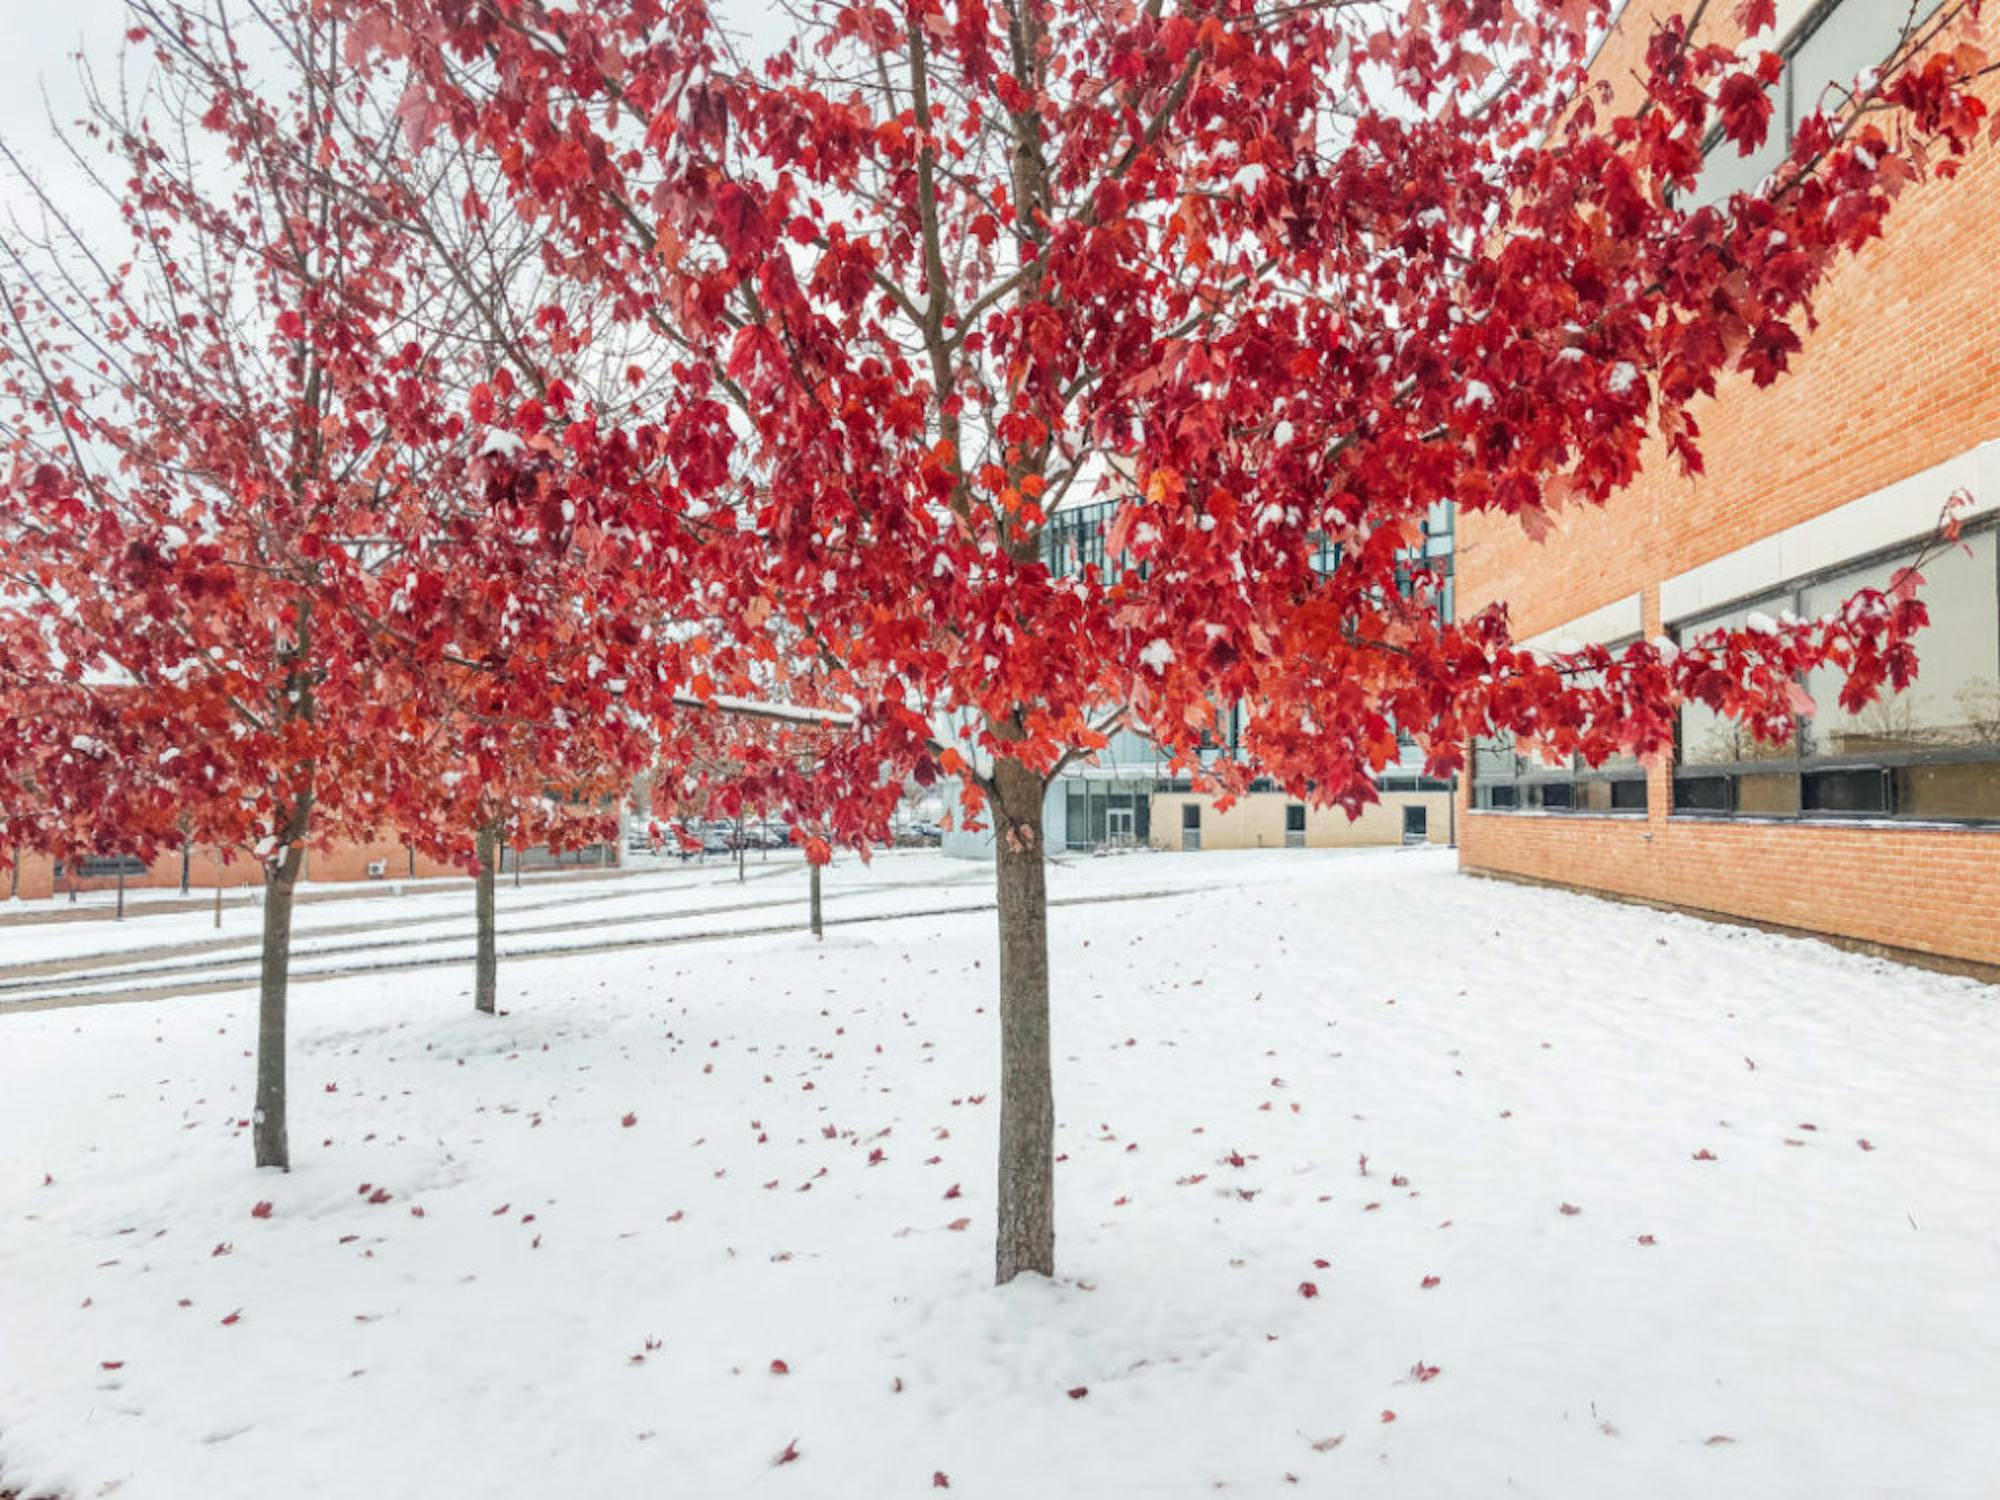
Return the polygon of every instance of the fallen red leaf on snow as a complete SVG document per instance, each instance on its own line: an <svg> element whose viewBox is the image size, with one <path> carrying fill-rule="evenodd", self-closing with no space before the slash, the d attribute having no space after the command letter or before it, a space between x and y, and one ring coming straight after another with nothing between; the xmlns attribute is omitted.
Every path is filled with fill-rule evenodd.
<svg viewBox="0 0 2000 1500"><path fill-rule="evenodd" d="M1692 1155L1692 1159L1698 1161L1714 1161L1718 1159L1714 1153L1706 1148L1702 1148Z"/></svg>
<svg viewBox="0 0 2000 1500"><path fill-rule="evenodd" d="M1315 1441L1310 1445L1315 1452L1328 1452L1340 1446L1344 1441L1344 1434L1338 1434Z"/></svg>
<svg viewBox="0 0 2000 1500"><path fill-rule="evenodd" d="M636 1113L627 1112L621 1119L621 1125L626 1128L634 1127L637 1122L637 1117Z"/></svg>
<svg viewBox="0 0 2000 1500"><path fill-rule="evenodd" d="M1381 1423L1391 1423L1397 1420L1397 1414L1392 1410L1386 1409L1381 1413L1380 1420Z"/></svg>
<svg viewBox="0 0 2000 1500"><path fill-rule="evenodd" d="M948 1230L956 1232L963 1231L969 1227L971 1220L965 1216L952 1221L945 1226Z"/></svg>
<svg viewBox="0 0 2000 1500"><path fill-rule="evenodd" d="M1648 1233L1637 1235L1637 1243L1642 1246L1654 1246L1656 1243L1655 1235Z"/></svg>
<svg viewBox="0 0 2000 1500"><path fill-rule="evenodd" d="M770 1363L770 1374L780 1376L790 1374L788 1363L782 1359L773 1359Z"/></svg>
<svg viewBox="0 0 2000 1500"><path fill-rule="evenodd" d="M239 1309L222 1318L220 1321L221 1326L230 1326L236 1324L240 1319L241 1314Z"/></svg>
<svg viewBox="0 0 2000 1500"><path fill-rule="evenodd" d="M1068 1389L1066 1393L1070 1400L1078 1400L1087 1396L1089 1387L1080 1385Z"/></svg>
<svg viewBox="0 0 2000 1500"><path fill-rule="evenodd" d="M1434 1379L1440 1372L1440 1367L1433 1365L1425 1365L1420 1359L1412 1368L1410 1373L1413 1378L1420 1383L1426 1383Z"/></svg>
<svg viewBox="0 0 2000 1500"><path fill-rule="evenodd" d="M1859 1138L1856 1143L1862 1151L1871 1152L1876 1149L1867 1138Z"/></svg>
<svg viewBox="0 0 2000 1500"><path fill-rule="evenodd" d="M251 1210L251 1217L258 1219L267 1219L271 1217L273 1212L273 1204L269 1201L258 1201Z"/></svg>
<svg viewBox="0 0 2000 1500"><path fill-rule="evenodd" d="M1441 1278L1435 1275L1427 1275L1422 1278L1419 1286L1423 1289L1430 1289L1434 1288L1440 1284Z"/></svg>
<svg viewBox="0 0 2000 1500"><path fill-rule="evenodd" d="M122 1360L108 1360L100 1362L100 1369L107 1371L114 1371L123 1368L125 1362Z"/></svg>
<svg viewBox="0 0 2000 1500"><path fill-rule="evenodd" d="M932 1487L938 1489L950 1489L950 1478L942 1471L934 1471L932 1478Z"/></svg>
<svg viewBox="0 0 2000 1500"><path fill-rule="evenodd" d="M1316 1284L1310 1281L1302 1281L1298 1287L1298 1293L1303 1298L1310 1299L1318 1297L1319 1293Z"/></svg>
<svg viewBox="0 0 2000 1500"><path fill-rule="evenodd" d="M1560 1213L1566 1216L1574 1216L1583 1212L1579 1206L1564 1202L1559 1207Z"/></svg>
<svg viewBox="0 0 2000 1500"><path fill-rule="evenodd" d="M797 1447L797 1439L788 1442L784 1449L773 1459L774 1466L795 1462L800 1456Z"/></svg>

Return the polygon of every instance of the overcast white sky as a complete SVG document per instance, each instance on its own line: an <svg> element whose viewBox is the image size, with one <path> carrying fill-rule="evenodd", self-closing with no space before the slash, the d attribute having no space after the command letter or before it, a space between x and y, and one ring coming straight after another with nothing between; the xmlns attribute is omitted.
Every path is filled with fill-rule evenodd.
<svg viewBox="0 0 2000 1500"><path fill-rule="evenodd" d="M80 111L80 93L73 56L81 47L101 70L108 70L127 24L123 0L0 0L0 135L28 161L55 164L44 98L65 123ZM717 10L754 51L767 50L789 32L790 22L763 0L718 0Z"/></svg>
<svg viewBox="0 0 2000 1500"><path fill-rule="evenodd" d="M115 53L123 28L124 8L121 0L0 0L0 10L5 12L4 28L0 28L0 133L26 156L44 158L48 142L43 101L44 88L65 120L76 114L79 97L72 55L81 45L94 59L105 60Z"/></svg>

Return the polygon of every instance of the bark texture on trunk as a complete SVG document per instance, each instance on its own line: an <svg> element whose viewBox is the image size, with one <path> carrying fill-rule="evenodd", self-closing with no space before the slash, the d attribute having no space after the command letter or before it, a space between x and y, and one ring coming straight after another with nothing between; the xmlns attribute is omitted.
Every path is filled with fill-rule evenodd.
<svg viewBox="0 0 2000 1500"><path fill-rule="evenodd" d="M268 871L263 915L258 1042L253 1137L256 1166L289 1169L286 1067L287 996L292 918L296 885L304 860L305 809L298 810L288 825L289 838L280 859Z"/></svg>
<svg viewBox="0 0 2000 1500"><path fill-rule="evenodd" d="M1054 1118L1049 1016L1049 978L1042 813L1043 779L1017 763L1003 759L996 765L996 874L999 935L1001 1086L995 1281L1003 1285L1025 1271L1054 1275Z"/></svg>
<svg viewBox="0 0 2000 1500"><path fill-rule="evenodd" d="M817 864L810 864L810 931L816 939L823 939L823 930L821 866Z"/></svg>
<svg viewBox="0 0 2000 1500"><path fill-rule="evenodd" d="M476 885L476 950L475 1009L490 1016L496 1012L497 978L497 949L495 925L495 879L498 854L498 831L496 825L489 824L479 829L476 838L476 849L479 868Z"/></svg>

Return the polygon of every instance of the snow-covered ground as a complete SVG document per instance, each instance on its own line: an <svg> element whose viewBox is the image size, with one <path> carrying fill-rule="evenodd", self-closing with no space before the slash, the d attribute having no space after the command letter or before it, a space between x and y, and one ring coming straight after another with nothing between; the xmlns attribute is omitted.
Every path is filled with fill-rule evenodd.
<svg viewBox="0 0 2000 1500"><path fill-rule="evenodd" d="M1059 1281L990 1287L996 1059L992 915L975 910L802 933L508 963L500 1019L469 1014L468 976L443 969L300 986L293 1016L293 1173L254 1173L247 1132L255 1006L246 992L0 1017L0 1491L144 1497L916 1496L1073 1497L1315 1493L1346 1496L1992 1496L2000 1456L2000 1015L1987 988L1762 934L1457 876L1444 853L1144 855L1066 865L1052 879L1059 1146ZM855 902L930 910L967 867L913 855L855 874Z"/></svg>

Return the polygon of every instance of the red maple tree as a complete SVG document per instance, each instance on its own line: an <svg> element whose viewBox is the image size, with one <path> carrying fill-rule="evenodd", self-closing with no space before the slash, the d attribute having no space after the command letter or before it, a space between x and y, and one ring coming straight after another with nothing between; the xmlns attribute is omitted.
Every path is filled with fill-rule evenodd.
<svg viewBox="0 0 2000 1500"><path fill-rule="evenodd" d="M578 415L558 450L577 527L649 542L612 575L645 596L692 584L717 627L693 696L740 691L779 644L825 666L878 780L948 772L997 828L1003 1100L996 1275L1054 1270L1053 1133L1041 806L1049 778L1119 714L1190 764L1218 701L1247 710L1242 753L1209 771L1229 791L1259 770L1317 802L1360 808L1404 731L1443 775L1475 735L1504 734L1593 759L1665 746L1677 700L1704 700L1768 735L1791 723L1797 672L1823 662L1846 669L1849 705L1909 680L1924 609L1908 574L1825 620L1547 663L1516 646L1499 605L1441 621L1434 580L1405 561L1434 502L1509 513L1539 535L1563 505L1601 502L1633 478L1648 437L1698 465L1697 401L1731 368L1765 383L1783 374L1827 269L1875 235L1899 190L1973 147L1986 121L1967 0L1947 0L1840 109L1807 118L1768 192L1689 207L1712 126L1744 148L1761 139L1764 54L1705 44L1682 19L1657 25L1633 88L1619 95L1587 76L1610 0L1413 0L1408 4L938 0L820 5L790 46L746 60L701 0L340 0L342 58L389 82L411 140L443 139L503 174L512 212L541 229L551 272L586 284L671 379L657 406L629 428ZM1064 573L1042 556L1048 517L1068 499L1101 492L1122 498L1106 564ZM831 797L830 831L853 842L879 836L878 796ZM548 426L546 402L503 399L492 418L530 436ZM1769 0L1736 5L1752 34L1773 24Z"/></svg>

